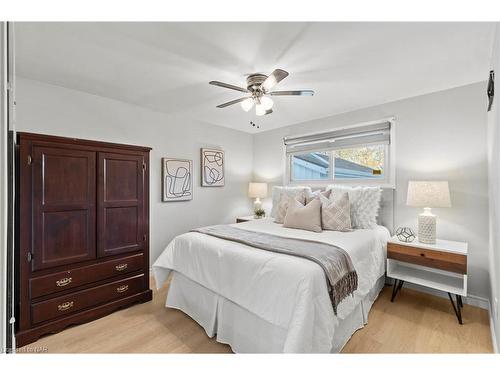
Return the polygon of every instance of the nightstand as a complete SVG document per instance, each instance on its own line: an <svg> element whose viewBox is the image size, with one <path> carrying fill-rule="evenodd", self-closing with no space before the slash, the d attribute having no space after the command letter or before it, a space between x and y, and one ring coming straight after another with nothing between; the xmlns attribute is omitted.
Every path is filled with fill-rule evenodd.
<svg viewBox="0 0 500 375"><path fill-rule="evenodd" d="M249 221L258 220L252 215L248 216L246 216L238 217L236 219L236 223L240 223Z"/></svg>
<svg viewBox="0 0 500 375"><path fill-rule="evenodd" d="M468 243L436 239L436 244L426 244L415 241L411 243L404 243L395 236L388 241L387 248L387 276L395 279L391 301L392 303L405 282L416 284L443 291L447 293L451 302L459 323L462 324L461 308L463 308L462 297L467 295L467 263ZM455 295L456 303L453 299L452 295Z"/></svg>

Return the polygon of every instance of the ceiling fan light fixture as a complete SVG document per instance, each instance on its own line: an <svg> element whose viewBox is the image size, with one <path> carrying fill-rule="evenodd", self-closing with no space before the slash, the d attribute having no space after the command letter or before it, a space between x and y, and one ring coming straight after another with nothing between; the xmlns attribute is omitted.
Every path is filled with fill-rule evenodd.
<svg viewBox="0 0 500 375"><path fill-rule="evenodd" d="M270 110L273 106L274 103L272 99L268 97L264 96L260 98L261 105L263 106L266 111Z"/></svg>
<svg viewBox="0 0 500 375"><path fill-rule="evenodd" d="M244 111L247 112L253 107L254 103L254 102L253 98L247 98L247 99L241 102L241 106Z"/></svg>
<svg viewBox="0 0 500 375"><path fill-rule="evenodd" d="M264 92L267 92L278 83L277 79L272 75L270 75L262 85L262 88Z"/></svg>
<svg viewBox="0 0 500 375"><path fill-rule="evenodd" d="M255 109L255 111L257 116L261 116L266 114L266 110L262 104L256 104Z"/></svg>
<svg viewBox="0 0 500 375"><path fill-rule="evenodd" d="M274 87L286 78L290 74L286 71L281 69L276 69L268 76L262 73L256 73L248 75L246 79L246 88L233 85L218 81L210 81L209 84L246 93L246 96L217 105L216 108L225 108L239 103L244 111L249 112L255 104L255 112L257 116L267 115L273 113L273 107L274 103L271 96L310 96L314 95L314 91L310 90L295 90L273 91Z"/></svg>

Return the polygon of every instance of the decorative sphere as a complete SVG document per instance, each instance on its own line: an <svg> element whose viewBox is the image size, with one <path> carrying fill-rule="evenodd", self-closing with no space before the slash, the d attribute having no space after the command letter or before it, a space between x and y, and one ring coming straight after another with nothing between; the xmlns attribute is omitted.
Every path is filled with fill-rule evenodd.
<svg viewBox="0 0 500 375"><path fill-rule="evenodd" d="M396 231L396 235L397 237L400 241L409 243L414 241L416 237L415 234L411 228L407 227L399 227Z"/></svg>

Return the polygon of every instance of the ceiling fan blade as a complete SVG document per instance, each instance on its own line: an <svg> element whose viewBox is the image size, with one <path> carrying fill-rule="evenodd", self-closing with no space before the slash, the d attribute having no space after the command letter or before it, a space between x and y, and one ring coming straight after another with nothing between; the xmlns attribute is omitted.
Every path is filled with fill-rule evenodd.
<svg viewBox="0 0 500 375"><path fill-rule="evenodd" d="M236 104L242 102L247 99L248 99L248 97L245 97L237 99L218 105L217 104L217 108L224 108L228 106Z"/></svg>
<svg viewBox="0 0 500 375"><path fill-rule="evenodd" d="M268 93L269 95L276 96L288 95L299 96L312 96L314 95L314 91L312 90L290 90L288 91L276 91Z"/></svg>
<svg viewBox="0 0 500 375"><path fill-rule="evenodd" d="M210 81L209 84L213 85L230 89L246 93L248 92L248 90L244 88L229 84L218 81Z"/></svg>
<svg viewBox="0 0 500 375"><path fill-rule="evenodd" d="M270 109L266 111L264 115L267 115L272 113L273 111L274 110Z"/></svg>
<svg viewBox="0 0 500 375"><path fill-rule="evenodd" d="M261 89L265 92L269 92L274 86L285 78L289 75L289 73L281 69L276 69L269 75L263 83L262 82Z"/></svg>

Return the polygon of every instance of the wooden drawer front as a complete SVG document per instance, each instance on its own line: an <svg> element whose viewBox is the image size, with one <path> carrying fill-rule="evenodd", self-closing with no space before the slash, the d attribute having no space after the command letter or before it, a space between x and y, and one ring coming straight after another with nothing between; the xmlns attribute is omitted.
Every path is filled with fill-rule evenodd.
<svg viewBox="0 0 500 375"><path fill-rule="evenodd" d="M35 324L51 319L66 315L87 308L138 293L144 290L143 279L145 274L142 274L88 289L34 304L32 304L32 323Z"/></svg>
<svg viewBox="0 0 500 375"><path fill-rule="evenodd" d="M42 276L30 279L30 290L32 299L49 294L66 290L79 286L113 277L121 274L125 274L142 269L144 260L143 253L121 258L92 265L77 268L44 276Z"/></svg>
<svg viewBox="0 0 500 375"><path fill-rule="evenodd" d="M388 243L387 250L387 257L393 259L404 262L420 265L452 272L463 274L467 274L467 257L464 255L420 248Z"/></svg>

